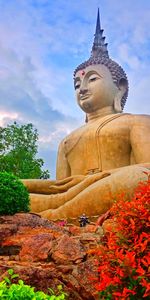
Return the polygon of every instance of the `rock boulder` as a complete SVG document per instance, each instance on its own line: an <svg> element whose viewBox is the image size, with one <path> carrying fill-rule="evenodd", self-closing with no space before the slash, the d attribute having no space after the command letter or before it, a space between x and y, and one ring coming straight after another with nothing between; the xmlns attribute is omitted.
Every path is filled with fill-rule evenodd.
<svg viewBox="0 0 150 300"><path fill-rule="evenodd" d="M101 238L103 234L102 227L92 224L82 228L74 225L62 226L60 225L42 218L35 214L29 214L19 213L12 216L1 216L0 219L0 277L5 276L8 269L12 268L20 277L25 283L35 287L38 290L42 290L46 292L49 286L55 290L60 283L69 296L69 300L79 300L84 299L91 300L98 299L98 296L94 288L91 278L94 277L97 271L97 267L95 258L90 250L97 248L101 242Z"/></svg>

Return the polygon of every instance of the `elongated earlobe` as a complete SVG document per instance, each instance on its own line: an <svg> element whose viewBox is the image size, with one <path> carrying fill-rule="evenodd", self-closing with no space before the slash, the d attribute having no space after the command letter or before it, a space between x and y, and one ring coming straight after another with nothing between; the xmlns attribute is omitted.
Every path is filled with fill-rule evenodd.
<svg viewBox="0 0 150 300"><path fill-rule="evenodd" d="M117 92L115 97L114 100L114 110L118 113L122 112L121 101L123 97L127 90L128 86L127 80L125 78L121 78L119 81L118 88L118 92Z"/></svg>
<svg viewBox="0 0 150 300"><path fill-rule="evenodd" d="M119 90L116 95L114 101L114 110L118 113L122 112L121 101L121 100L123 96L122 91Z"/></svg>
<svg viewBox="0 0 150 300"><path fill-rule="evenodd" d="M86 123L88 123L88 117L86 113L85 122Z"/></svg>

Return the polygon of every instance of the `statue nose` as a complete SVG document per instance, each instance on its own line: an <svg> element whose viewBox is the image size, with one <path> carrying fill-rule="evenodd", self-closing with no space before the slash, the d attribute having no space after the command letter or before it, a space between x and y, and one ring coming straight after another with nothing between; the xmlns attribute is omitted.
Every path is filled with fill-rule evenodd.
<svg viewBox="0 0 150 300"><path fill-rule="evenodd" d="M86 89L80 89L80 92L78 92L82 95L86 94L88 90Z"/></svg>

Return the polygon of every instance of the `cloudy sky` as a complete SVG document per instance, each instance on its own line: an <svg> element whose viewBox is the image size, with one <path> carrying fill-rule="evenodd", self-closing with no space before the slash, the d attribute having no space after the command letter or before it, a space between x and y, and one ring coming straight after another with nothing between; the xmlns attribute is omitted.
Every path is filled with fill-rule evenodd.
<svg viewBox="0 0 150 300"><path fill-rule="evenodd" d="M108 48L110 57L118 62L125 70L128 75L130 86L130 90L128 99L125 110L131 113L143 113L150 114L150 0L126 0L126 1L114 0L0 0L0 126L5 126L15 121L22 124L31 123L38 129L39 135L39 156L45 160L45 168L48 168L51 174L51 178L55 178L55 168L57 147L62 138L84 122L84 115L77 106L74 94L73 83L73 72L77 65L89 58L95 29L97 10L100 6L101 22L108 44Z"/></svg>

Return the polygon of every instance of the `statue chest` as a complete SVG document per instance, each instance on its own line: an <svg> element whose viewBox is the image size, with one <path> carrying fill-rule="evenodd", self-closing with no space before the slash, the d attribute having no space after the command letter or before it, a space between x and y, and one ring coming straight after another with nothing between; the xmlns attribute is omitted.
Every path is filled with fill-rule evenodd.
<svg viewBox="0 0 150 300"><path fill-rule="evenodd" d="M131 149L129 135L129 130L127 126L123 123L118 126L117 122L107 122L106 124L98 123L91 124L88 126L83 127L81 134L78 136L75 135L71 136L66 149L66 155L71 171L71 175L80 174L91 174L100 171L112 169L122 167L130 164L130 157Z"/></svg>

